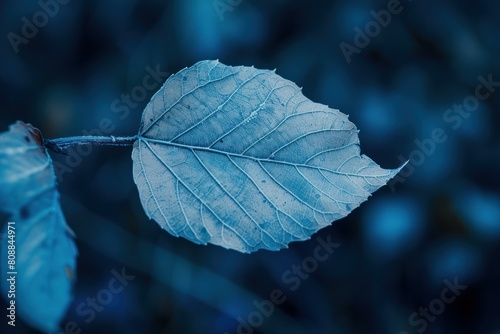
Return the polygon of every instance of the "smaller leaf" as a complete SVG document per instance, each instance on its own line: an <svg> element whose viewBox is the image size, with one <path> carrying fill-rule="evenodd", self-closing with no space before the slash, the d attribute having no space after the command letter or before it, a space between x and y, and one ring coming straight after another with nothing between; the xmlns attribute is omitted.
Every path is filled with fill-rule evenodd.
<svg viewBox="0 0 500 334"><path fill-rule="evenodd" d="M51 161L42 145L43 141L40 131L30 124L26 124L22 122L18 122L10 127L9 131L0 134L0 210L13 213L19 210L23 206L31 201L39 194L55 187L55 178L52 177L53 173L50 165Z"/></svg>
<svg viewBox="0 0 500 334"><path fill-rule="evenodd" d="M0 134L0 209L13 213L10 221L15 222L15 236L8 234L7 223L2 234L1 261L3 295L7 297L9 272L16 272L16 310L18 315L30 325L46 332L56 331L71 301L71 291L75 278L77 250L73 240L73 233L67 225L61 209L52 163L50 158L42 144L43 140L40 131L29 124L18 122L7 132ZM15 268L8 267L8 245L15 245Z"/></svg>

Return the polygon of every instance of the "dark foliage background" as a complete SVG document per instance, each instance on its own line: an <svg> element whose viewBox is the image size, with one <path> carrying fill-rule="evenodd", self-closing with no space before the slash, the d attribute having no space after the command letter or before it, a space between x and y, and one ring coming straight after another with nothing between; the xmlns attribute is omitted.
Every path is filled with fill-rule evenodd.
<svg viewBox="0 0 500 334"><path fill-rule="evenodd" d="M77 135L100 128L104 118L115 135L135 135L142 111L154 91L147 91L147 98L133 101L125 118L112 107L115 100L140 90L148 66L171 74L202 59L218 59L227 65L251 65L272 70L304 87L305 96L346 112L359 129L362 151L384 167L393 169L409 158L410 166L403 171L404 180L383 188L349 216L316 234L311 241L291 244L290 248L279 252L260 251L249 256L213 246L199 246L167 234L144 214L132 178L131 148L94 147L89 155L68 164L67 157L55 154L52 159L73 170L61 174L60 192L68 224L74 229L80 254L74 300L62 325L72 321L84 333L238 333L238 318L247 319L275 288L284 291L287 300L252 330L239 328L242 333L344 333L500 333L500 269L498 262L500 251L500 138L499 133L500 87L485 100L451 121L446 110L465 101L472 104L479 76L500 82L500 8L495 0L463 1L402 1L402 10L347 62L339 46L342 41L354 45L355 27L362 29L375 18L369 12L387 9L388 1L185 0L153 1L124 0L96 1L68 0L16 53L7 35L12 32L21 36L24 16L30 21L42 7L36 1L0 2L0 110L0 132L20 118L39 127L47 138ZM341 244L294 292L281 276L315 252L317 236ZM76 309L108 286L113 271L123 269L135 278L88 322ZM468 286L452 303L439 302L446 280ZM408 322L412 314L431 305L436 313L417 325ZM441 128L446 135L445 142L428 144L434 130ZM33 333L31 329L20 320L12 333ZM219 15L213 3L228 3L232 10ZM414 141L428 143L424 150Z"/></svg>

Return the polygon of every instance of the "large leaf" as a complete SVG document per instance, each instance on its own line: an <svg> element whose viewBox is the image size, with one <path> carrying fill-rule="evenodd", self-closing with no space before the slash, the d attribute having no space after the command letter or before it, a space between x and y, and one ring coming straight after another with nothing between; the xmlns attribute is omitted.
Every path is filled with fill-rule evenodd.
<svg viewBox="0 0 500 334"><path fill-rule="evenodd" d="M1 259L2 293L5 297L9 288L7 280L11 275L7 272L17 272L15 297L16 313L29 324L45 332L57 330L71 300L71 292L74 281L77 251L73 239L73 234L67 225L61 209L51 160L42 144L43 140L39 131L28 124L18 122L10 127L8 132L0 134L0 209L13 213L10 221L15 222L14 229L9 233L6 223L2 236ZM15 245L15 267L9 267L7 249L8 245Z"/></svg>
<svg viewBox="0 0 500 334"><path fill-rule="evenodd" d="M291 241L308 239L315 231L348 214L400 170L383 170L368 157L360 154L358 131L345 114L309 100L293 82L284 79L272 71L256 69L252 67L230 67L215 61L202 61L171 76L154 96L144 111L138 139L133 146L134 176L145 212L170 233L202 244L211 243L244 252L251 252L262 248L276 250L287 246Z"/></svg>

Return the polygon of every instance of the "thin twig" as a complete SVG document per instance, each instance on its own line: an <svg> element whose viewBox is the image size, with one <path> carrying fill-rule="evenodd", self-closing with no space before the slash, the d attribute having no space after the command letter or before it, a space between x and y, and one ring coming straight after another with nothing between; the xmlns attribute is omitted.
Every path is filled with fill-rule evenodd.
<svg viewBox="0 0 500 334"><path fill-rule="evenodd" d="M95 145L118 146L132 146L136 140L137 140L138 136L123 137L107 136L76 136L72 137L66 137L54 139L46 140L44 142L45 147L52 150L60 153L64 153L63 149L70 147L80 145Z"/></svg>

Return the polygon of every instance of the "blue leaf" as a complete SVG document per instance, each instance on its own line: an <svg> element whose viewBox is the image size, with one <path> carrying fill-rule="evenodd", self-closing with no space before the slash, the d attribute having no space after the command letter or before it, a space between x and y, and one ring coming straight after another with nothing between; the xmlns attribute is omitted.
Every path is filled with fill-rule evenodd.
<svg viewBox="0 0 500 334"><path fill-rule="evenodd" d="M17 122L7 132L0 134L0 209L11 212L12 216L10 221L15 222L14 229L9 232L7 223L2 234L1 262L2 288L5 297L9 289L7 280L11 275L7 272L17 272L15 286L16 313L30 325L46 332L56 331L71 301L71 290L74 282L77 252L73 239L73 233L66 224L59 202L59 194L55 187L56 183L51 160L42 144L43 140L39 131L28 124ZM9 267L7 252L9 246L15 245L15 267Z"/></svg>
<svg viewBox="0 0 500 334"><path fill-rule="evenodd" d="M314 232L347 215L400 170L384 170L369 158L360 154L358 131L345 114L309 100L293 82L284 79L272 71L256 69L252 67L230 67L215 61L202 61L171 76L154 96L144 111L138 138L132 154L135 180L145 212L171 234L202 244L211 243L243 252L251 252L260 249L279 250L293 241L309 239Z"/></svg>
<svg viewBox="0 0 500 334"><path fill-rule="evenodd" d="M43 140L40 131L28 124L18 122L11 126L8 132L0 134L0 210L12 213L18 212L24 206L33 201L34 198L44 192L49 191L55 187L55 180L52 176L52 171L50 165L50 160L44 149L41 145Z"/></svg>

